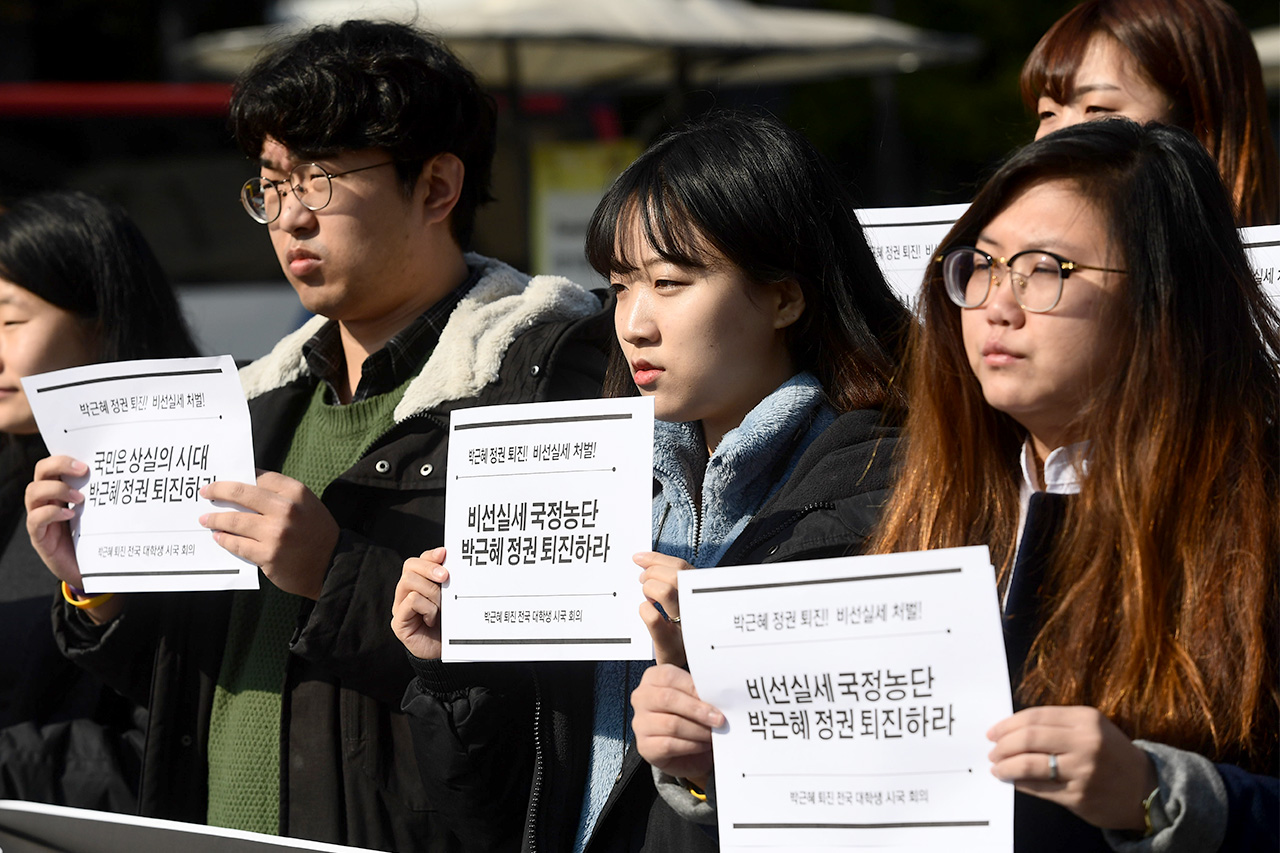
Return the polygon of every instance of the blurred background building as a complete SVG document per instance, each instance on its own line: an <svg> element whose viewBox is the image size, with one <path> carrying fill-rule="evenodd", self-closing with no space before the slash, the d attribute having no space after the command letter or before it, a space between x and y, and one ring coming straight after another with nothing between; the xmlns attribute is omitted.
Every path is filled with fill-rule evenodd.
<svg viewBox="0 0 1280 853"><path fill-rule="evenodd" d="M86 189L124 205L140 224L175 283L205 351L252 359L302 318L261 227L244 215L236 193L254 166L235 149L225 122L230 80L271 39L314 21L342 19L352 9L440 29L491 88L500 106L500 148L495 170L495 201L479 217L476 248L529 270L590 277L581 258L581 231L603 187L648 141L681 119L717 107L765 108L807 134L840 168L866 207L965 202L1001 157L1033 136L1034 122L1021 105L1016 81L1023 60L1044 30L1074 3L983 0L779 0L766 6L738 0L219 0L0 0L0 201L53 186ZM1235 6L1254 33L1268 78L1273 132L1280 112L1280 9L1274 0L1236 0Z"/></svg>

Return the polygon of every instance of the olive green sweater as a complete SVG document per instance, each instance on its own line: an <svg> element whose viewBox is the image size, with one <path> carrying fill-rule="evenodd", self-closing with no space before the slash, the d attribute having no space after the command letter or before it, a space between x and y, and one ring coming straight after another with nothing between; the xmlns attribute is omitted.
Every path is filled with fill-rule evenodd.
<svg viewBox="0 0 1280 853"><path fill-rule="evenodd" d="M290 642L295 632L303 598L279 590L269 581L260 578L260 590L235 592L227 633L227 641L213 701L208 748L208 824L270 834L279 832L281 701ZM392 391L346 405L330 405L325 402L326 385L320 382L296 431L280 472L301 482L316 495L322 495L328 485L356 462L369 445L393 426L393 411L408 385L408 381Z"/></svg>

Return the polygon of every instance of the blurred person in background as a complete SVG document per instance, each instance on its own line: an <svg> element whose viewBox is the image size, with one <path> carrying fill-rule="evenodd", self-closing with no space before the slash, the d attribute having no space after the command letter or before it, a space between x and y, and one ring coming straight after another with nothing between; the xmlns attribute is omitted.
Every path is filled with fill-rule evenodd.
<svg viewBox="0 0 1280 853"><path fill-rule="evenodd" d="M135 809L145 712L63 657L55 644L50 605L59 587L31 545L24 523L23 492L37 461L47 455L20 380L26 376L80 365L133 359L193 356L197 353L169 283L141 233L123 211L79 192L50 192L25 198L0 215L0 535L0 783L0 797L127 812Z"/></svg>
<svg viewBox="0 0 1280 853"><path fill-rule="evenodd" d="M1234 204L1238 226L1274 224L1280 221L1280 170L1268 120L1266 96L1259 59L1250 34L1235 10L1222 0L1090 0L1071 9L1045 33L1024 64L1021 76L1022 100L1039 118L1036 138L1079 122L1121 114L1138 122L1155 121L1177 125L1193 133L1214 158Z"/></svg>

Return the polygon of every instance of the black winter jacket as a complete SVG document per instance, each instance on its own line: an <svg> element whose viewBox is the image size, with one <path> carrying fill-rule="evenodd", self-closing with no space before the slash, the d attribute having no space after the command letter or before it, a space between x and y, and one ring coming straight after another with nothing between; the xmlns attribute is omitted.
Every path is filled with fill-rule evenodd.
<svg viewBox="0 0 1280 853"><path fill-rule="evenodd" d="M23 492L33 476L35 463L48 454L39 436L0 436L0 650L0 764L0 799L15 799L122 812L135 811L145 712L61 656L53 636L50 608L55 598L61 600L57 582L32 547L26 531Z"/></svg>
<svg viewBox="0 0 1280 853"><path fill-rule="evenodd" d="M417 676L407 689L403 706L415 719L414 731L420 766L434 768L423 780L433 801L448 809L472 851L572 851L586 782L592 728L594 664L587 662L520 664L449 664L412 660ZM811 444L785 485L766 503L727 552L722 565L820 558L858 552L888 494L898 429L882 425L878 409L845 413ZM629 853L640 850L695 852L718 849L714 836L681 818L655 796L651 769L630 746L620 774L598 820L586 853ZM445 728L456 735L451 742L433 735Z"/></svg>
<svg viewBox="0 0 1280 853"><path fill-rule="evenodd" d="M451 315L435 349L395 412L396 424L325 490L321 498L342 529L318 602L305 604L291 644L282 699L280 832L287 836L385 850L469 850L452 831L442 804L424 791L399 698L413 673L389 625L389 613L404 560L442 542L449 412L460 407L598 396L612 322L599 297L561 278L540 277L530 280L506 266L470 255L467 262L486 266L483 276ZM231 600L230 592L138 595L119 618L99 629L66 607L58 613L58 632L68 655L149 703L151 715L141 792L142 814L203 824L207 808L207 743L213 694L219 673ZM317 319L281 342L271 354L240 373L250 403L258 467L278 470L318 380L307 371L300 347L321 325Z"/></svg>

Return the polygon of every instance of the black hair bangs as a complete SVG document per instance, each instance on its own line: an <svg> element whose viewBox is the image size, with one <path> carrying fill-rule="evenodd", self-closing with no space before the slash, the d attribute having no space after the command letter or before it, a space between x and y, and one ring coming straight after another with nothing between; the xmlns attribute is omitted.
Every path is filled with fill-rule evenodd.
<svg viewBox="0 0 1280 853"><path fill-rule="evenodd" d="M712 265L711 246L703 230L663 178L661 168L645 168L656 164L637 161L617 179L596 210L589 226L585 246L587 260L598 273L607 278L614 274L628 274L640 269L639 257L634 256L641 246L640 240L665 261L686 268L704 269Z"/></svg>

